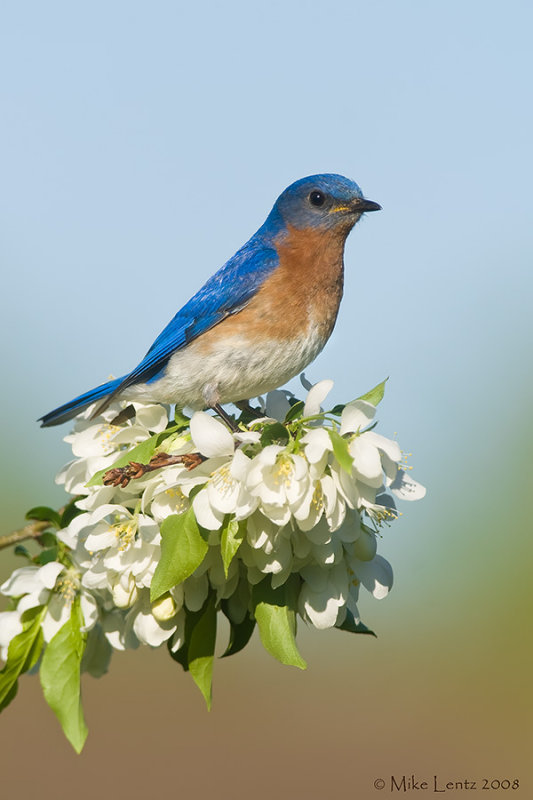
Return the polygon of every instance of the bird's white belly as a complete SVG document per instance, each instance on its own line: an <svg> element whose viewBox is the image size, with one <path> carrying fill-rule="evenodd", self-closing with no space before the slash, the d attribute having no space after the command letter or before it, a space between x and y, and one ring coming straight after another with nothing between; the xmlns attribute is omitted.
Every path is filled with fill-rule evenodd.
<svg viewBox="0 0 533 800"><path fill-rule="evenodd" d="M286 342L274 339L252 344L245 337L235 335L218 340L206 354L197 340L173 355L170 359L164 376L155 381L130 387L123 394L124 399L168 403L175 403L181 407L204 408L211 405L250 399L280 386L296 375L314 360L323 347L327 338L320 326L310 323L306 331Z"/></svg>

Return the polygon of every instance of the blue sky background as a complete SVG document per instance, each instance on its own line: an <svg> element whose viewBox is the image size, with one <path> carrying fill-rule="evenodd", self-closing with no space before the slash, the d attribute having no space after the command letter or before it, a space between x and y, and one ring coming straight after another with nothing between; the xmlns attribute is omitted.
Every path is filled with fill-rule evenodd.
<svg viewBox="0 0 533 800"><path fill-rule="evenodd" d="M0 254L3 278L2 329L4 382L2 391L4 524L6 531L18 525L30 504L62 502L52 477L69 455L59 428L41 431L33 420L82 391L132 368L177 309L261 224L280 191L293 180L315 172L339 172L353 178L384 210L361 221L346 247L346 291L334 336L307 374L310 379L334 378L334 401L346 401L390 376L378 428L412 452L413 475L429 487L425 501L403 508L405 515L385 537L381 551L395 566L397 586L385 604L368 603L370 617L400 648L399 626L405 641L405 615L417 631L448 631L462 619L464 637L504 601L503 616L508 621L527 600L518 577L529 543L524 505L530 493L532 300L533 296L531 38L533 14L530 2L361 2L357 0L252 3L222 2L5 3L0 14ZM471 659L485 664L489 630ZM343 658L350 658L352 642L343 645Z"/></svg>

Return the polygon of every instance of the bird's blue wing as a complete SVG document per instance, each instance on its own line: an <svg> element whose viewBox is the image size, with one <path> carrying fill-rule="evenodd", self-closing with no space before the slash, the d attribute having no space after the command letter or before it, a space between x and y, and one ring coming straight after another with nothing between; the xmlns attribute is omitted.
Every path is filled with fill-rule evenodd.
<svg viewBox="0 0 533 800"><path fill-rule="evenodd" d="M252 240L242 248L216 273L203 286L179 311L157 338L141 362L120 384L109 399L119 394L125 388L134 384L156 380L164 370L172 354L182 348L227 317L242 310L259 289L265 280L279 264L277 252L273 249Z"/></svg>

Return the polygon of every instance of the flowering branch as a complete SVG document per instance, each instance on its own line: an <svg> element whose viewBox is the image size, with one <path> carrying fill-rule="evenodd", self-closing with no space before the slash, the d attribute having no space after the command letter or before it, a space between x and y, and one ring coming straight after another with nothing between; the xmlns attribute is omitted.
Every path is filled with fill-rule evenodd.
<svg viewBox="0 0 533 800"><path fill-rule="evenodd" d="M230 636L222 657L234 655L246 646L256 627L265 650L282 663L303 669L307 666L296 645L297 619L318 630L335 628L357 634L371 634L357 611L360 590L381 600L392 588L392 567L376 550L385 527L397 519L396 500L419 500L426 490L411 477L398 443L374 432L376 407L383 397L385 382L348 404L321 410L333 382L323 381L310 388L305 402L279 389L260 401L262 418L246 409L231 428L204 411L189 418L162 405L135 403L124 414L124 403L117 402L92 419L92 407L78 415L73 432L64 439L72 446L74 457L56 477L72 498L59 512L43 506L30 510L26 527L0 538L0 549L32 537L42 548L34 557L24 546L14 551L28 560L0 586L0 593L10 598L10 609L0 613L0 712L16 696L18 677L38 666L44 697L57 716L70 743L80 753L87 734L81 703L81 672L101 677L107 670L113 649L166 646L172 659L189 672L210 707L219 615L229 620Z"/></svg>

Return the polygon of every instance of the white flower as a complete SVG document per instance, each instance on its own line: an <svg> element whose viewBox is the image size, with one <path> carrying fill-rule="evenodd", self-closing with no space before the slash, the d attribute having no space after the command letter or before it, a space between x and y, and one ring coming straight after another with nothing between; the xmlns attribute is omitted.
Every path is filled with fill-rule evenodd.
<svg viewBox="0 0 533 800"><path fill-rule="evenodd" d="M280 525L287 525L291 517L291 512L300 505L311 486L311 478L309 472L309 464L303 456L294 453L290 453L280 445L268 445L254 458L246 480L247 488L252 496L258 498L260 507L264 514L274 522Z"/></svg>
<svg viewBox="0 0 533 800"><path fill-rule="evenodd" d="M381 599L387 596L392 587L393 581L393 575L392 568L388 561L379 555L375 555L373 559L368 561L361 560L356 557L349 557L348 562L350 570L362 585L377 599Z"/></svg>
<svg viewBox="0 0 533 800"><path fill-rule="evenodd" d="M54 588L58 576L65 568L63 564L52 561L43 566L32 565L17 569L12 574L0 587L0 592L6 596L34 595L36 599L35 606L43 604L41 597L47 597L46 592ZM28 604L28 608L33 607Z"/></svg>
<svg viewBox="0 0 533 800"><path fill-rule="evenodd" d="M117 608L129 608L137 601L139 593L133 574L129 572L118 576L116 581L113 586L112 591L113 602Z"/></svg>
<svg viewBox="0 0 533 800"><path fill-rule="evenodd" d="M83 567L82 585L91 589L105 589L117 593L117 597L122 597L117 586L117 580L120 575L127 586L131 575L137 587L149 587L160 553L160 536L158 524L150 517L141 513L135 514L123 506L116 504L106 504L95 510L75 517L68 527L58 533L58 538L74 549L77 562Z"/></svg>
<svg viewBox="0 0 533 800"><path fill-rule="evenodd" d="M174 614L167 615L163 610L164 605L173 606L172 598L151 605L149 598L149 592L145 590L137 602L130 610L126 618L126 630L133 633L141 644L157 647L167 641L174 634L179 638L183 638L185 622L185 615L183 610L175 610Z"/></svg>
<svg viewBox="0 0 533 800"><path fill-rule="evenodd" d="M94 626L98 617L97 603L93 595L81 588L79 572L74 568L68 568L58 562L50 562L43 566L28 566L15 570L10 577L0 588L2 594L14 597L22 596L17 605L16 613L20 615L30 608L46 605L47 609L42 622L43 633L45 642L49 642L70 617L72 602L79 592L82 613L84 618L83 630L87 631ZM8 620L10 626L14 626L14 618Z"/></svg>
<svg viewBox="0 0 533 800"><path fill-rule="evenodd" d="M342 523L346 513L346 501L338 489L333 477L325 473L318 480L310 481L308 489L299 506L293 508L292 513L297 524L301 530L310 531L318 524L324 514L330 530L334 532Z"/></svg>
<svg viewBox="0 0 533 800"><path fill-rule="evenodd" d="M143 497L143 511L148 511L148 506L146 505L147 495L150 490L154 491L149 507L149 512L159 524L168 516L172 514L181 514L188 510L190 503L188 498L184 493L178 481L179 480L175 480L173 485L167 485L164 483L158 485L154 482L146 491Z"/></svg>
<svg viewBox="0 0 533 800"><path fill-rule="evenodd" d="M336 624L340 609L344 606L348 595L348 578L347 567L343 564L339 564L328 569L324 569L316 565L302 568L301 574L304 581L299 596L299 609L300 615L318 629L323 629L332 627Z"/></svg>
<svg viewBox="0 0 533 800"><path fill-rule="evenodd" d="M243 519L249 516L257 506L259 501L248 489L246 485L246 478L253 462L241 450L237 450L230 462L226 462L213 471L204 488L196 494L193 500L193 506L196 518L200 525L209 530L219 530L227 514L233 514L236 519Z"/></svg>
<svg viewBox="0 0 533 800"><path fill-rule="evenodd" d="M91 495L96 489L88 489L86 484L95 473L103 469L110 468L117 459L124 446L133 446L166 428L168 421L168 410L163 406L155 404L128 403L123 401L113 403L95 419L89 419L95 408L94 404L83 411L76 419L73 432L65 437L64 441L71 444L73 452L77 459L65 465L56 477L56 483L64 485L67 492L74 494ZM119 425L114 422L118 415L129 405L133 406L136 415L130 419L126 419ZM107 492L106 502L122 490L110 487Z"/></svg>
<svg viewBox="0 0 533 800"><path fill-rule="evenodd" d="M94 406L87 409L77 418L73 432L65 437L64 441L71 444L74 455L83 458L108 455L112 453L118 453L124 444L135 444L148 438L153 433L159 433L166 428L168 421L168 412L162 405L146 405L138 403L132 403L136 415L117 426L113 421L128 404L123 402L113 404L106 409L96 419L87 419L92 413Z"/></svg>

